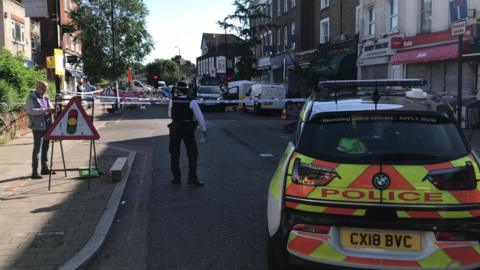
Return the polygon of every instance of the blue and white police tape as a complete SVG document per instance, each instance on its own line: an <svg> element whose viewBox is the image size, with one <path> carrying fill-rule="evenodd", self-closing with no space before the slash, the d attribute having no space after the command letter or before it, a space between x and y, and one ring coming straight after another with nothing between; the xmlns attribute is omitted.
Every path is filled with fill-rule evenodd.
<svg viewBox="0 0 480 270"><path fill-rule="evenodd" d="M74 96L87 96L99 94L103 92L104 92L103 88L102 90L91 91L87 92L82 92L66 91L62 91L62 93Z"/></svg>
<svg viewBox="0 0 480 270"><path fill-rule="evenodd" d="M303 98L283 98L261 99L252 99L234 100L212 99L203 99L199 98L201 99L197 99L198 104L210 105L223 104L243 104L247 105L262 104L268 104L299 103L303 103L307 100ZM152 105L169 104L171 99L160 98L162 99L142 98L120 97L120 104L131 105ZM113 97L97 96L97 99L99 99L101 104L117 104L117 97ZM191 101L186 101L174 100L173 102L185 103Z"/></svg>

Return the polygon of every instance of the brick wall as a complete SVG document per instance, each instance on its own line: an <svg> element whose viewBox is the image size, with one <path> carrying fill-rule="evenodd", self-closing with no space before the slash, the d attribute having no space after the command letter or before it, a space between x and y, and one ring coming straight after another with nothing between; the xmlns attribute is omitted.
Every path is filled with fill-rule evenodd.
<svg viewBox="0 0 480 270"><path fill-rule="evenodd" d="M0 144L3 144L17 137L27 133L30 131L28 127L28 117L25 110L19 110L21 111L10 113L0 113L0 117L2 118L4 123L0 125Z"/></svg>

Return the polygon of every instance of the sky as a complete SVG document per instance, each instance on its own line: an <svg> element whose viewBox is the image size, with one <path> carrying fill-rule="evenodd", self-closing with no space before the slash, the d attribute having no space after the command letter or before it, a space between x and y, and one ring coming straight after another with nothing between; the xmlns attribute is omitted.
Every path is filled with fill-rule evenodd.
<svg viewBox="0 0 480 270"><path fill-rule="evenodd" d="M144 0L150 13L147 19L147 28L155 43L155 48L146 58L144 62L147 63L157 58L162 59L170 59L180 52L183 58L196 63L196 58L201 55L201 43L202 33L224 33L224 30L218 26L216 22L222 19L234 11L233 0Z"/></svg>

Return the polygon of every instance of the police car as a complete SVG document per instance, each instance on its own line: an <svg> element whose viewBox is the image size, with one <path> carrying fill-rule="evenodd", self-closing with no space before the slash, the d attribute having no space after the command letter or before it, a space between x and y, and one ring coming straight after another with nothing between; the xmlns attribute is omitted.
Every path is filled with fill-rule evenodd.
<svg viewBox="0 0 480 270"><path fill-rule="evenodd" d="M426 83L420 80L376 80L372 81L337 81L321 82L319 91L310 97L303 108L294 141L289 144L270 184L268 200L268 260L270 269L286 269L293 265L312 265L317 269L480 269L480 189L477 183L480 179L478 159L457 127L454 111L440 96L418 89Z"/></svg>

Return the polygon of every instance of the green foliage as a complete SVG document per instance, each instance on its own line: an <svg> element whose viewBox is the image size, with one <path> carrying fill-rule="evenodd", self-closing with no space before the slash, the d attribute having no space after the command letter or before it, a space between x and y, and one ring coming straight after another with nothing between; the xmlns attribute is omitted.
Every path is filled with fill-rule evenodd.
<svg viewBox="0 0 480 270"><path fill-rule="evenodd" d="M256 0L235 0L234 3L235 9L234 13L227 16L221 21L216 22L224 29L235 31L245 42L241 49L241 58L236 67L238 71L234 76L234 79L249 79L258 75L258 72L255 67L256 61L255 55L253 53L255 50L257 45L261 43L260 36L261 31L271 30L272 25L268 22L269 16L265 12L268 4L260 3Z"/></svg>
<svg viewBox="0 0 480 270"><path fill-rule="evenodd" d="M153 77L156 73L159 77L159 81L165 81L167 85L171 85L176 83L180 78L180 69L177 63L171 60L155 59L154 61L146 65L147 79L148 84L153 85Z"/></svg>
<svg viewBox="0 0 480 270"><path fill-rule="evenodd" d="M0 112L4 112L9 111L17 107L19 102L18 98L17 93L13 87L4 80L0 80ZM0 123L1 127L2 123Z"/></svg>
<svg viewBox="0 0 480 270"><path fill-rule="evenodd" d="M3 105L0 105L0 111L9 111L17 109L23 106L26 97L31 89L33 89L37 80L42 80L46 77L43 72L32 68L25 67L23 59L19 57L15 57L8 51L3 48L0 52L0 79L0 101Z"/></svg>
<svg viewBox="0 0 480 270"><path fill-rule="evenodd" d="M89 76L91 81L99 81L105 78L113 78L113 73L112 62L113 58L112 43L111 0L74 0L78 7L69 14L72 18L77 29L81 31L80 38L83 47L82 58L85 73ZM115 57L115 62L113 65L115 67L117 76L125 74L128 64L141 62L145 56L149 54L153 47L153 43L151 37L145 28L148 11L142 0L125 0L119 1L114 1Z"/></svg>

